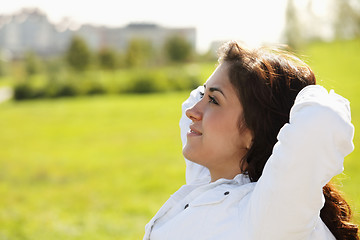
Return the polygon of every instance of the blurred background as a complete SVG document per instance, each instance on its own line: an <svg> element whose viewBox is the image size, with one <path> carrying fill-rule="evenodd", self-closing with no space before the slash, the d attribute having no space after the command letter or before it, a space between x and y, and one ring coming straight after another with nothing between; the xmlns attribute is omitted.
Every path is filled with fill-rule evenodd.
<svg viewBox="0 0 360 240"><path fill-rule="evenodd" d="M360 0L265 0L181 1L145 0L123 1L70 1L21 0L4 2L0 9L0 240L53 239L142 239L145 225L173 192L185 182L178 123L181 104L187 97L191 89L205 82L217 64L216 50L226 40L240 40L251 46L269 45L284 46L307 62L317 75L318 83L341 94L350 100L354 127L359 130L360 107ZM353 210L355 223L360 224L360 167L359 136L356 132L354 140L356 150L345 159L345 172L334 179L347 198Z"/></svg>

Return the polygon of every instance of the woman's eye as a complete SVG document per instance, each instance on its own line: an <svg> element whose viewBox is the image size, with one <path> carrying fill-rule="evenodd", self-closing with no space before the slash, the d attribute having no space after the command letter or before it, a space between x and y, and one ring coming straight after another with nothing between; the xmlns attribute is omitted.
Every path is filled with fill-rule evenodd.
<svg viewBox="0 0 360 240"><path fill-rule="evenodd" d="M209 101L210 103L214 103L214 104L218 105L218 103L214 97L210 96L209 97L210 100Z"/></svg>
<svg viewBox="0 0 360 240"><path fill-rule="evenodd" d="M215 98L209 95L208 98L209 96L209 103L212 103L218 105L218 103ZM205 93L203 92L199 92L200 96L200 100L201 99L205 96Z"/></svg>

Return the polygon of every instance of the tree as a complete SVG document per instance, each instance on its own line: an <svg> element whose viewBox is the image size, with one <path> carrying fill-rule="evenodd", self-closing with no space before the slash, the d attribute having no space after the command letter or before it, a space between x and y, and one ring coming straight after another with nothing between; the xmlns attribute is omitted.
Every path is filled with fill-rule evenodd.
<svg viewBox="0 0 360 240"><path fill-rule="evenodd" d="M117 60L116 52L115 51L108 48L104 48L100 50L98 54L98 58L99 64L102 69L105 69L112 70L116 68Z"/></svg>
<svg viewBox="0 0 360 240"><path fill-rule="evenodd" d="M78 36L74 36L71 41L68 49L66 53L66 60L67 62L74 70L79 71L83 71L87 69L90 63L90 59L91 55L90 51L86 43L82 38Z"/></svg>
<svg viewBox="0 0 360 240"><path fill-rule="evenodd" d="M24 62L25 60L25 65L26 73L29 75L33 75L39 73L41 70L41 61L37 55L32 51L28 51L25 55Z"/></svg>
<svg viewBox="0 0 360 240"><path fill-rule="evenodd" d="M294 49L296 49L300 48L304 41L301 30L301 26L298 17L297 13L297 9L295 5L294 0L289 0L287 1L286 14L286 18L285 35L286 41L289 46Z"/></svg>
<svg viewBox="0 0 360 240"><path fill-rule="evenodd" d="M193 51L191 44L185 39L183 37L177 36L173 36L168 39L165 44L164 49L165 47L165 52L169 60L175 62L184 62L190 59L191 55L192 55Z"/></svg>
<svg viewBox="0 0 360 240"><path fill-rule="evenodd" d="M150 42L143 39L132 39L129 43L126 53L125 58L126 63L129 67L140 66L144 65L149 64L149 61L153 54L153 50L152 46Z"/></svg>
<svg viewBox="0 0 360 240"><path fill-rule="evenodd" d="M354 1L346 0L335 0L334 4L334 8L336 11L336 18L334 23L334 27L335 35L338 38L351 38L356 37L360 35L360 4L358 0L358 6L354 5Z"/></svg>
<svg viewBox="0 0 360 240"><path fill-rule="evenodd" d="M6 68L5 64L6 66L6 62L2 59L0 57L0 77L5 76L7 73Z"/></svg>

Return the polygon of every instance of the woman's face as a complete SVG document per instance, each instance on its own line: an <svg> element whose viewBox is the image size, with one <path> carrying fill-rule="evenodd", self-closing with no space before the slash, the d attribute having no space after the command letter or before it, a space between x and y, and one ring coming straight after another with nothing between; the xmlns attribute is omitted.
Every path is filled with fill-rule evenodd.
<svg viewBox="0 0 360 240"><path fill-rule="evenodd" d="M244 127L240 133L238 124L243 112L242 106L230 81L227 74L228 68L227 64L223 63L217 68L204 85L205 91L201 100L191 108L187 109L186 114L192 121L187 137L187 143L183 149L183 153L186 158L194 162L202 165L206 167L210 170L212 181L222 178L232 179L236 175L241 172L239 165L242 158L246 153L251 143L252 136L250 131Z"/></svg>

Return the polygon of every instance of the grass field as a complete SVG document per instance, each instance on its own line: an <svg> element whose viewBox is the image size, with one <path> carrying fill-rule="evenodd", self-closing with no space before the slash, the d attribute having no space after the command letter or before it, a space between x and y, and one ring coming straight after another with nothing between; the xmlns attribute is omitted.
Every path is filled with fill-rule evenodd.
<svg viewBox="0 0 360 240"><path fill-rule="evenodd" d="M187 98L187 92L147 95L134 95L86 97L52 100L16 102L7 102L0 104L0 229L0 240L4 240L93 239L142 239L144 226L168 197L184 183L184 164L182 159L178 125L181 102ZM352 105L353 121L356 128L360 130L360 107L359 84L360 40L348 42L323 44L314 44L304 53L310 65L318 75L319 83L335 90L349 99ZM337 178L357 215L356 221L360 224L360 187L360 152L357 148L353 153L346 158L344 173ZM203 69L204 80L213 71L210 65ZM355 133L355 146L360 146L360 135Z"/></svg>
<svg viewBox="0 0 360 240"><path fill-rule="evenodd" d="M316 43L310 46L306 52L306 58L308 62L317 75L318 84L325 86L327 89L331 89L347 98L351 102L352 117L352 121L355 127L355 134L354 138L355 150L346 158L344 163L345 169L344 173L338 176L339 183L353 209L355 217L357 223L360 224L360 149L360 136L359 132L360 126L360 39L349 41L342 41L324 44L325 43Z"/></svg>
<svg viewBox="0 0 360 240"><path fill-rule="evenodd" d="M1 145L0 206L0 239L139 239L143 234L144 225L163 201L183 183L183 167L178 129L179 107L186 94L85 98L15 103L7 103L0 106Z"/></svg>

